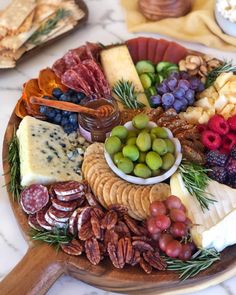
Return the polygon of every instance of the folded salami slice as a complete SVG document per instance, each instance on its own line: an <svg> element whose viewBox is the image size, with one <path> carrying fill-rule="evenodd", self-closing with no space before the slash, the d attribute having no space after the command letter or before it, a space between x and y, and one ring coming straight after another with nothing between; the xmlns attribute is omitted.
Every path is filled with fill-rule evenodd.
<svg viewBox="0 0 236 295"><path fill-rule="evenodd" d="M50 216L48 210L45 214L45 219L52 228L65 229L68 227L68 223L64 222L61 222L54 219Z"/></svg>
<svg viewBox="0 0 236 295"><path fill-rule="evenodd" d="M43 208L48 202L49 200L49 196L48 192L47 187L38 184L34 184L29 186L22 191L21 196L20 202L22 207L25 212L29 214L33 214L37 212Z"/></svg>
<svg viewBox="0 0 236 295"><path fill-rule="evenodd" d="M67 202L65 201L60 201L57 197L53 196L51 197L52 205L52 206L58 210L64 211L66 212L70 211L74 211L76 208L78 203L77 200Z"/></svg>
<svg viewBox="0 0 236 295"><path fill-rule="evenodd" d="M67 181L65 182L60 182L53 185L54 192L55 192L57 196L65 196L74 194L82 192L86 193L85 192L85 191L87 188L85 184L75 181Z"/></svg>
<svg viewBox="0 0 236 295"><path fill-rule="evenodd" d="M30 214L28 217L28 223L30 227L38 231L42 231L43 229L39 224L36 217L36 214Z"/></svg>
<svg viewBox="0 0 236 295"><path fill-rule="evenodd" d="M53 220L61 222L67 222L72 213L71 211L65 212L67 211L62 211L57 209L52 206L51 205L47 212L48 214Z"/></svg>

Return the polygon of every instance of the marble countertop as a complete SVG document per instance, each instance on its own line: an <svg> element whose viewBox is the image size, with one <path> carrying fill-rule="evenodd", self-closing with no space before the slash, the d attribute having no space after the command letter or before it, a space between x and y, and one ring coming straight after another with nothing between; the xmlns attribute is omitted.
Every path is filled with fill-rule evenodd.
<svg viewBox="0 0 236 295"><path fill-rule="evenodd" d="M33 77L37 77L39 70L51 64L58 58L62 56L68 49L80 46L86 41L98 41L105 44L118 42L134 36L128 32L124 22L124 14L121 8L118 0L86 0L90 12L88 24L76 32L53 45L43 50L35 56L19 64L15 69L6 71L0 72L0 100L1 104L0 121L0 132L1 144L0 148L2 149L2 141L9 117L21 93L21 86L27 80ZM27 245L18 227L9 203L4 183L3 177L0 177L0 270L0 281L4 278L22 258L27 250ZM57 280L47 293L47 295L70 295L74 294L87 295L110 295L114 294L87 285L68 276L64 275ZM216 286L194 293L196 295L209 295L213 294L222 295L236 295L236 277L235 277ZM204 47L198 44L194 44L183 42L179 42L190 48L214 55L220 58L232 59L236 64L236 53L228 53ZM7 0L0 0L0 9L6 5ZM159 37L158 35L150 34L138 34L142 35ZM0 168L2 172L2 162Z"/></svg>

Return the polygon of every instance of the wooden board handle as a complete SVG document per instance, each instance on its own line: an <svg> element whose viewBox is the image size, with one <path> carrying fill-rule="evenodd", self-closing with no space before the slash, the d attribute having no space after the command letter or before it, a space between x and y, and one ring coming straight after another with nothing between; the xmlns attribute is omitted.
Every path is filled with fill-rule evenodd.
<svg viewBox="0 0 236 295"><path fill-rule="evenodd" d="M64 273L64 265L62 261L60 261L59 255L55 249L47 245L41 245L29 248L27 252L23 258L16 266L0 283L0 290L1 295L41 295L45 294L50 287L56 280L60 276Z"/></svg>

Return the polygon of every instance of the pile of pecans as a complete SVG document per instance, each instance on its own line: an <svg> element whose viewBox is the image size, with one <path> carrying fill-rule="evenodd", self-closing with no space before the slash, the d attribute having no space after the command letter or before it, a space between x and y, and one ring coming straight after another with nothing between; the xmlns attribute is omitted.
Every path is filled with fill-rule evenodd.
<svg viewBox="0 0 236 295"><path fill-rule="evenodd" d="M69 228L70 233L75 237L69 244L61 244L61 248L66 254L79 256L84 252L88 259L93 265L97 265L102 260L108 256L115 268L123 269L126 264L134 266L139 264L142 269L147 273L151 273L152 269L163 270L167 269L165 261L161 258L155 242L149 236L145 224L136 221L129 216L127 208L121 205L111 205L106 211L98 206L86 206L81 208L77 208L72 215L74 217L70 219Z"/></svg>
<svg viewBox="0 0 236 295"><path fill-rule="evenodd" d="M209 72L221 65L221 62L217 59L208 55L199 56L197 55L189 55L184 59L179 62L179 67L180 71L186 71L192 76L198 75L201 79L201 80L204 84L207 76Z"/></svg>

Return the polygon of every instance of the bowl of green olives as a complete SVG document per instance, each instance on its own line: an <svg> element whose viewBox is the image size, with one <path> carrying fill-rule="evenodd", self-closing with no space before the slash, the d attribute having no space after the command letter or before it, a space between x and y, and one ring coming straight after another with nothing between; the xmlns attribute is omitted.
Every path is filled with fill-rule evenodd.
<svg viewBox="0 0 236 295"><path fill-rule="evenodd" d="M114 173L123 179L134 184L147 185L154 184L162 182L171 176L176 171L182 160L181 146L179 140L173 137L173 135L170 129L163 127L159 127L156 123L149 121L148 116L140 114L133 118L133 120L128 122L124 125L120 125L113 128L109 137L106 139L104 153L107 163Z"/></svg>

